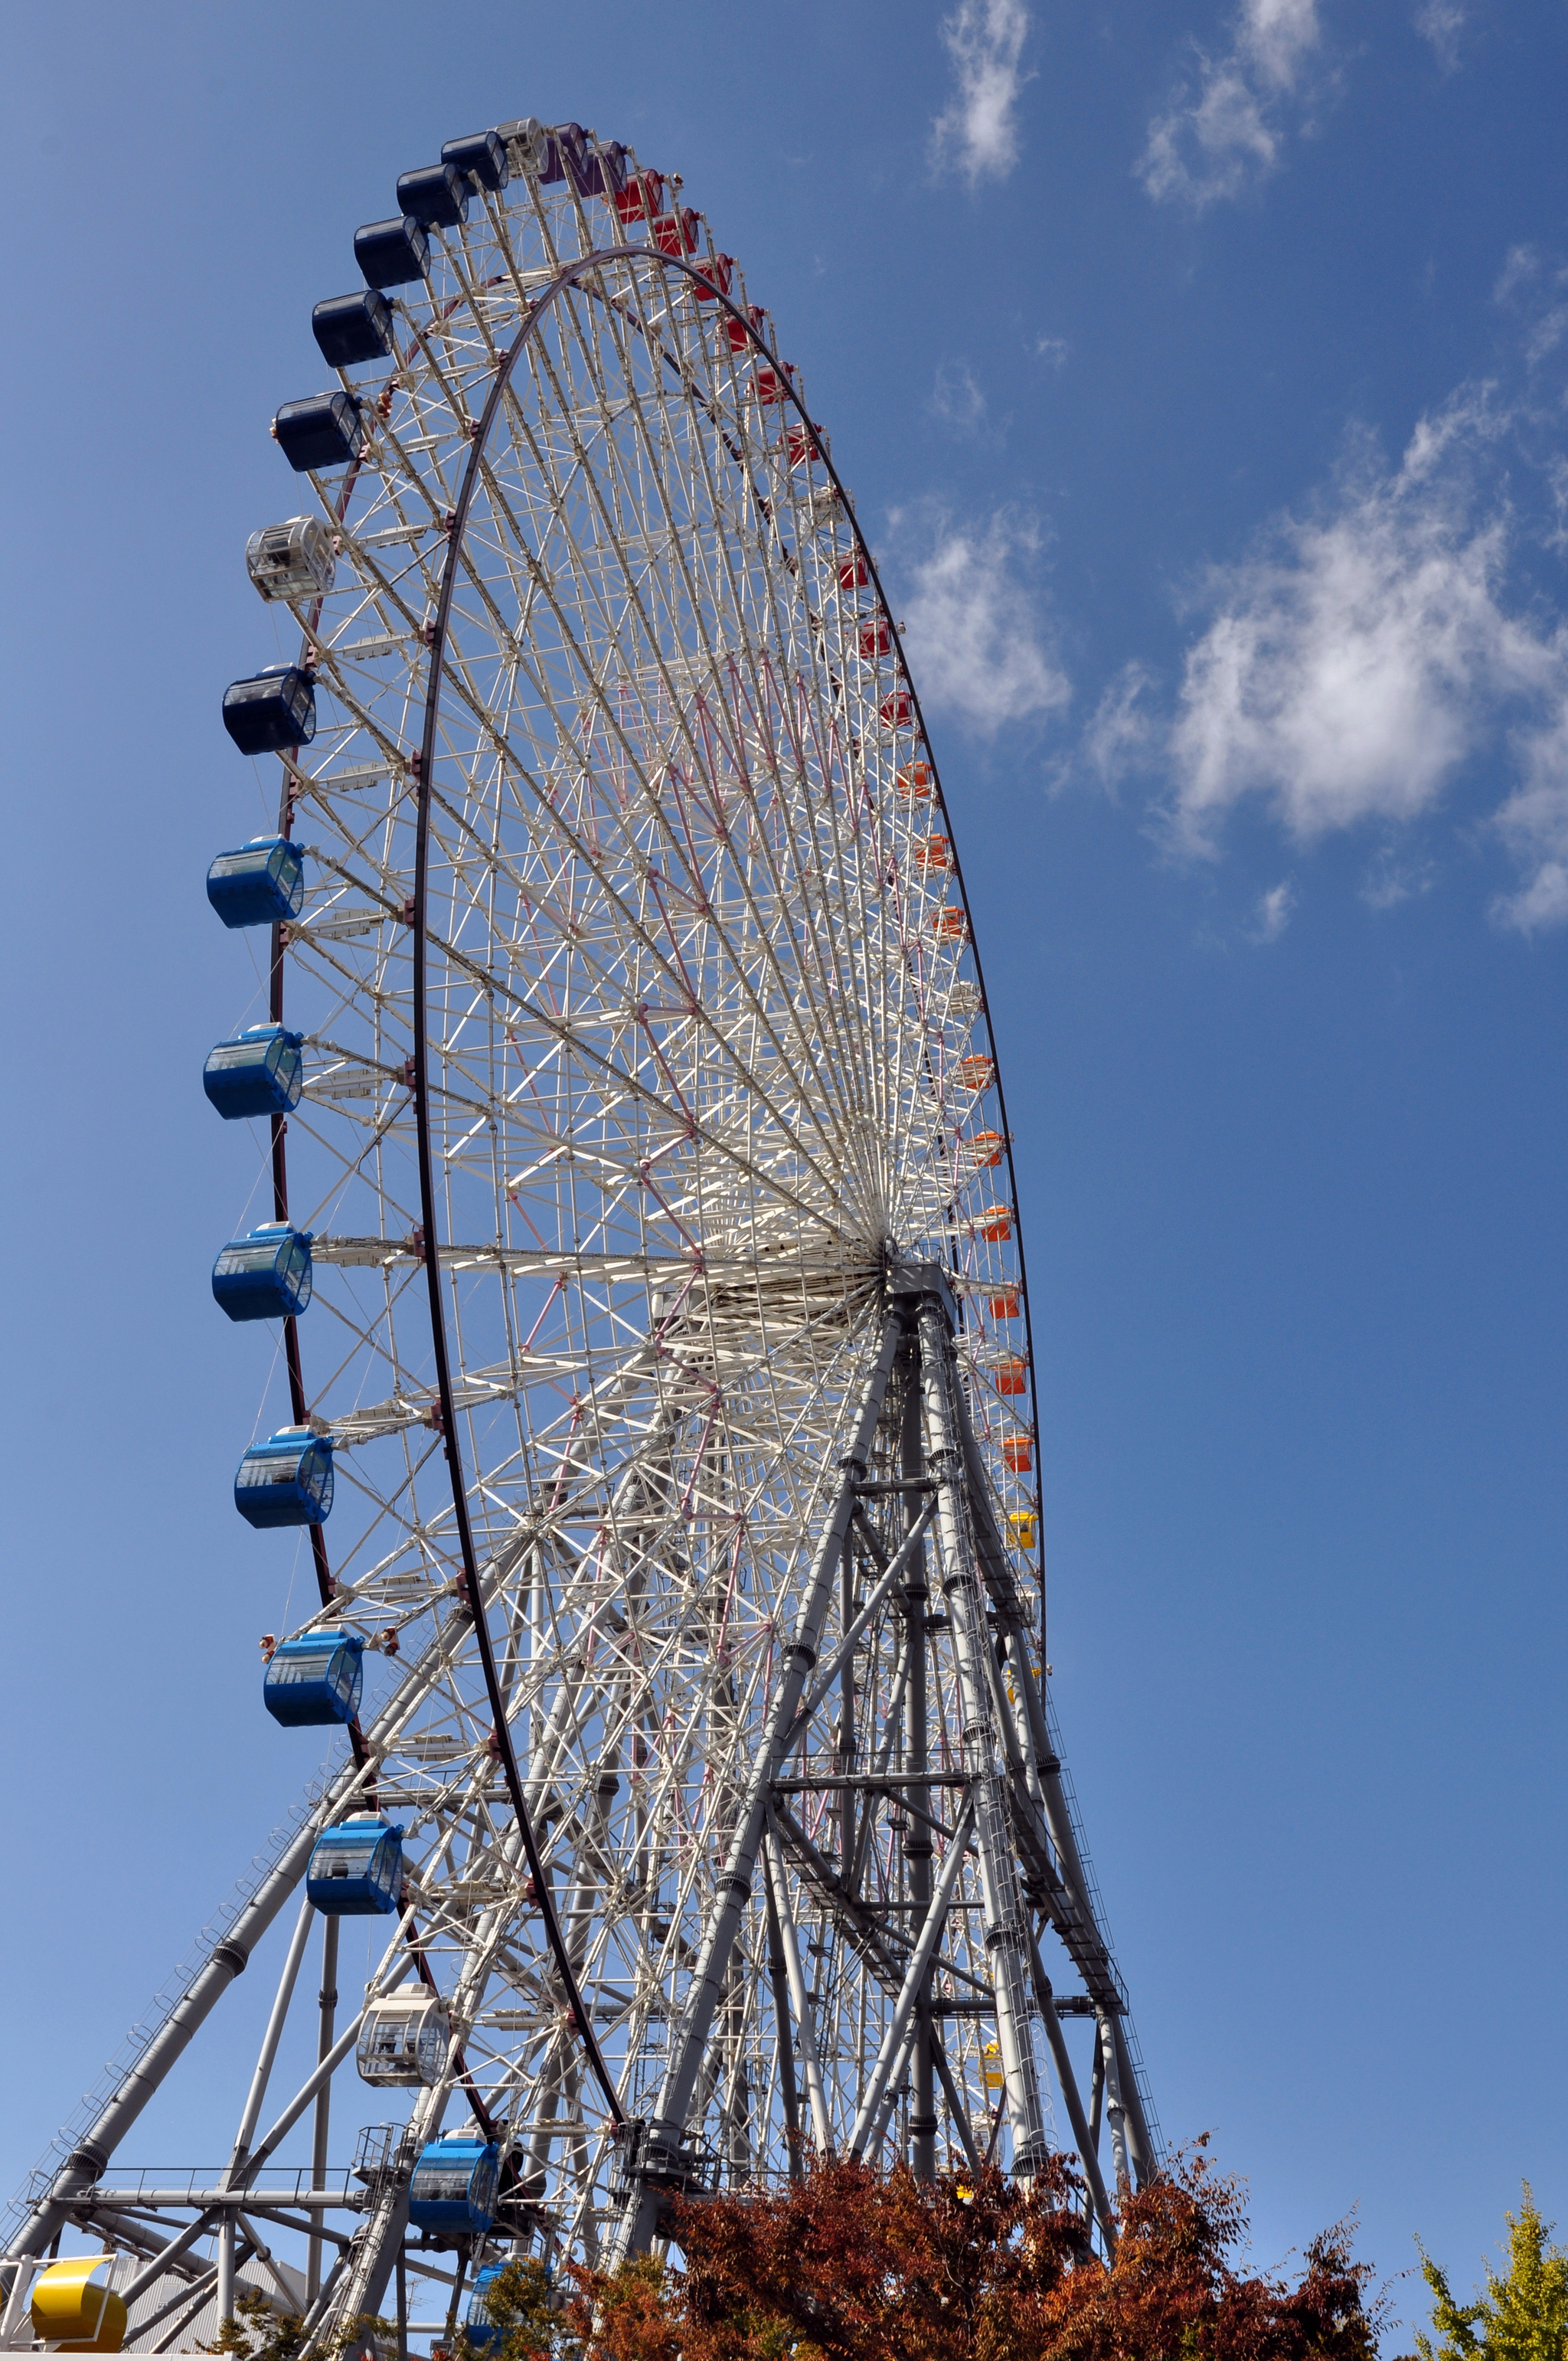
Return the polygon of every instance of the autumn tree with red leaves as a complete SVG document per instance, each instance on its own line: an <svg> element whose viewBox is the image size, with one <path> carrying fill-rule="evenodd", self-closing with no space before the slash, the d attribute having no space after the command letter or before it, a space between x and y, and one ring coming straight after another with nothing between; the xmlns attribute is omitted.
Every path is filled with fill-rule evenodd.
<svg viewBox="0 0 1568 2361"><path fill-rule="evenodd" d="M1233 2260L1246 2227L1238 2183L1216 2170L1201 2144L1149 2188L1122 2201L1114 2257L1107 2264L1090 2250L1078 2177L1060 2157L1026 2190L993 2169L918 2183L903 2166L883 2176L859 2161L825 2162L781 2191L675 2202L669 2224L684 2270L641 2257L610 2276L573 2269L570 2290L552 2290L537 2262L512 2264L493 2286L490 2306L499 2334L485 2361L1376 2361L1378 2314L1365 2303L1370 2268L1354 2261L1343 2225L1310 2246L1299 2281L1240 2275Z"/></svg>

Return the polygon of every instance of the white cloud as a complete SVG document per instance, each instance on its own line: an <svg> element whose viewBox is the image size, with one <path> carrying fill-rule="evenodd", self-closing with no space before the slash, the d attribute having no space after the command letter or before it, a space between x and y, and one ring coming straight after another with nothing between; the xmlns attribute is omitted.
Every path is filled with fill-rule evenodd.
<svg viewBox="0 0 1568 2361"><path fill-rule="evenodd" d="M1230 49L1217 59L1198 49L1196 77L1150 125L1147 145L1136 170L1146 191L1156 201L1179 201L1199 210L1220 199L1234 197L1276 167L1283 137L1281 115L1285 102L1294 95L1321 36L1316 0L1243 0Z"/></svg>
<svg viewBox="0 0 1568 2361"><path fill-rule="evenodd" d="M1295 907L1296 895L1288 880L1263 893L1256 903L1252 925L1248 930L1249 939L1260 945L1275 942L1283 934Z"/></svg>
<svg viewBox="0 0 1568 2361"><path fill-rule="evenodd" d="M1050 650L1045 627L1023 571L1038 552L1038 533L1027 522L1001 511L979 526L938 520L930 554L912 566L906 576L905 641L923 702L933 709L947 708L988 737L1005 723L1025 720L1064 707L1071 697L1070 684Z"/></svg>
<svg viewBox="0 0 1568 2361"><path fill-rule="evenodd" d="M1031 19L1022 0L963 0L940 27L941 38L954 62L957 84L954 97L934 125L934 151L938 163L952 160L972 185L984 177L1003 178L1013 170L1019 154L1015 108L1026 77L1021 70L1022 52Z"/></svg>
<svg viewBox="0 0 1568 2361"><path fill-rule="evenodd" d="M1430 890L1436 879L1433 862L1421 856L1406 858L1391 844L1385 846L1369 865L1359 889L1361 898L1372 910L1385 911Z"/></svg>
<svg viewBox="0 0 1568 2361"><path fill-rule="evenodd" d="M1497 814L1497 828L1526 875L1520 888L1494 904L1494 916L1527 933L1568 921L1568 691L1560 694L1555 713L1541 725L1522 734L1517 743L1524 773L1523 781Z"/></svg>
<svg viewBox="0 0 1568 2361"><path fill-rule="evenodd" d="M1457 0L1422 0L1414 12L1416 29L1431 43L1444 72L1453 71L1458 63L1458 42L1465 22L1465 11Z"/></svg>
<svg viewBox="0 0 1568 2361"><path fill-rule="evenodd" d="M1069 346L1066 339L1039 333L1034 340L1034 355L1058 372L1065 367L1069 356Z"/></svg>
<svg viewBox="0 0 1568 2361"><path fill-rule="evenodd" d="M1420 425L1399 469L1391 475L1362 473L1322 514L1284 522L1273 550L1215 577L1218 612L1189 653L1171 742L1178 787L1168 818L1178 840L1191 851L1212 851L1218 824L1244 796L1262 796L1298 841L1376 818L1405 823L1431 808L1509 697L1549 696L1564 665L1564 645L1506 613L1499 599L1508 536L1506 511L1474 517L1464 461L1497 425L1484 401L1468 401Z"/></svg>
<svg viewBox="0 0 1568 2361"><path fill-rule="evenodd" d="M1499 303L1506 302L1539 274L1541 260L1538 251L1529 245L1520 244L1510 248L1494 288L1494 300Z"/></svg>
<svg viewBox="0 0 1568 2361"><path fill-rule="evenodd" d="M1516 780L1488 824L1520 870L1519 884L1493 904L1496 918L1526 933L1568 922L1568 621L1509 605L1505 591L1513 520L1486 458L1512 422L1485 390L1465 393L1418 426L1397 469L1362 464L1312 515L1282 520L1258 555L1212 577L1212 616L1188 651L1174 718L1164 741L1173 785L1156 823L1176 850L1213 856L1225 818L1246 799L1260 801L1298 844L1379 821L1388 832L1359 888L1370 906L1384 910L1431 888L1433 862L1405 833L1437 807L1468 758L1486 747L1511 759ZM1102 698L1083 741L1087 761L1104 771L1140 756L1145 681L1131 667ZM1288 917L1293 895L1260 903L1254 933L1270 940Z"/></svg>
<svg viewBox="0 0 1568 2361"><path fill-rule="evenodd" d="M961 434L976 434L984 422L988 408L986 397L970 366L963 360L943 360L937 368L931 403L935 414Z"/></svg>
<svg viewBox="0 0 1568 2361"><path fill-rule="evenodd" d="M1083 761L1093 771L1107 792L1113 794L1124 777L1148 761L1157 737L1156 726L1146 702L1153 685L1153 675L1144 664L1134 660L1108 685L1083 731L1080 751Z"/></svg>

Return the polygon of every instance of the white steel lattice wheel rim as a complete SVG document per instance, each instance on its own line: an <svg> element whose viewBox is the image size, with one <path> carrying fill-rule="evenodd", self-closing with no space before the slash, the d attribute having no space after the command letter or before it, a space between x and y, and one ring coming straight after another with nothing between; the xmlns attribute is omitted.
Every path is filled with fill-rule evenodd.
<svg viewBox="0 0 1568 2361"><path fill-rule="evenodd" d="M334 1443L333 1520L312 1535L323 1605L302 1626L359 1632L378 1670L318 1823L374 1808L405 1829L405 1904L367 1999L418 1977L444 2000L452 2037L438 2079L413 2094L405 2158L469 2105L504 2149L505 2229L597 2258L634 2234L636 2152L725 2187L779 2178L812 2149L913 2152L894 2004L930 1893L950 1903L927 1998L942 2004L948 2137L1019 2162L1046 2061L1008 2048L984 1933L998 1911L1059 1934L1106 2028L1123 2009L1036 1692L1037 1506L1027 1314L1006 1131L968 912L917 708L868 552L797 388L726 259L565 181L544 187L523 140L508 191L475 190L467 225L433 233L429 280L396 304L397 352L353 381L372 434L346 478L310 478L336 541L334 581L292 610L316 684L316 736L283 761L283 827L307 855L305 906L274 938L270 1014L305 1036L304 1095L269 1139L277 1211L313 1235L314 1298L284 1334L295 1416ZM406 2207L407 2171L373 2183L372 2223L325 2295L313 2334L378 2302ZM916 1512L942 1430L966 1493L938 1553L953 1612L926 1617ZM1012 1654L962 1657L960 1559L984 1621L975 1551ZM1018 1792L977 1771L976 1713L993 1716ZM833 1848L882 1930L874 1939L830 1894ZM888 1309L911 1270L932 1275L918 1334ZM1155 2153L1122 2057L1140 2173ZM904 1777L920 1685L924 1786ZM738 1831L765 1790L769 1828L748 1852ZM681 2041L693 2069L665 2121ZM826 1603L801 1645L809 1585Z"/></svg>

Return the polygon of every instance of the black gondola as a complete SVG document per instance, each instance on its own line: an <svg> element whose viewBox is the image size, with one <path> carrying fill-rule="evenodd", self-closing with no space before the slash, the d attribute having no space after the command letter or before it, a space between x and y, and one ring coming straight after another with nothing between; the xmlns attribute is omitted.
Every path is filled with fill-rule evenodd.
<svg viewBox="0 0 1568 2361"><path fill-rule="evenodd" d="M358 399L340 389L283 404L272 422L272 433L295 472L328 470L352 462L362 456L367 440Z"/></svg>
<svg viewBox="0 0 1568 2361"><path fill-rule="evenodd" d="M411 170L399 176L396 197L403 214L416 221L422 228L455 227L466 221L469 199L466 181L455 164L445 163Z"/></svg>
<svg viewBox="0 0 1568 2361"><path fill-rule="evenodd" d="M415 219L406 216L362 225L354 236L355 258L369 287L377 290L420 280L427 274L430 245L425 231Z"/></svg>
<svg viewBox="0 0 1568 2361"><path fill-rule="evenodd" d="M317 302L312 314L313 332L324 360L332 367L344 368L382 358L393 351L393 335L390 307L378 288L370 287L362 291Z"/></svg>
<svg viewBox="0 0 1568 2361"><path fill-rule="evenodd" d="M510 165L505 142L498 130L492 130L447 140L441 150L443 163L452 165L466 177L471 175L483 188L495 192L509 185Z"/></svg>
<svg viewBox="0 0 1568 2361"><path fill-rule="evenodd" d="M280 664L264 668L260 673L231 683L223 698L223 724L241 753L251 755L278 752L310 742L315 732L314 686L310 675L298 666Z"/></svg>

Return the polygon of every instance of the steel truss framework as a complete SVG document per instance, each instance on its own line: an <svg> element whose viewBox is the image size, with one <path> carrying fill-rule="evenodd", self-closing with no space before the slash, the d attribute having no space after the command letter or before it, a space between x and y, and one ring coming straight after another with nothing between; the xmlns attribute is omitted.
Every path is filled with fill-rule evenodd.
<svg viewBox="0 0 1568 2361"><path fill-rule="evenodd" d="M167 2349L211 2298L226 2312L246 2264L291 2295L267 2241L305 2237L312 2338L323 2346L419 2268L458 2288L473 2251L440 2259L407 2240L411 2158L466 2110L503 2148L502 2201L491 2243L609 2258L657 2238L666 2193L797 2175L814 2152L938 2163L988 2152L1025 2174L1055 2140L1054 2084L1104 2238L1113 2235L1099 2151L1103 2112L1118 2181L1156 2169L1158 2136L1047 1710L1027 1305L1006 1128L969 913L912 683L850 503L762 314L696 222L541 180L538 126L512 126L509 187L473 190L467 223L433 235L429 281L397 303L396 353L351 379L373 433L347 475L309 479L338 542L333 587L292 609L316 683L318 734L282 763L281 829L305 845L311 886L298 922L274 929L267 1007L307 1038L303 1101L257 1143L275 1215L314 1232L315 1301L282 1334L292 1422L334 1438L337 1505L312 1536L320 1626L359 1631L378 1671L347 1753L11 2229L3 2343L25 2343L31 2267L67 2230L122 2253L136 2349ZM294 1893L322 1827L371 1808L406 1828L407 1886L363 2005L413 1982L443 1996L452 2036L438 2076L349 2173L328 2171L329 2108L364 2107L352 2065L363 2009L336 2007L335 1920L323 1924L317 2067L262 2132L269 2082L315 1916L302 1907L227 2167L155 2183L115 2164L125 2136ZM1061 2020L1093 2026L1087 2106ZM279 2151L309 2118L313 2164L283 2173Z"/></svg>

